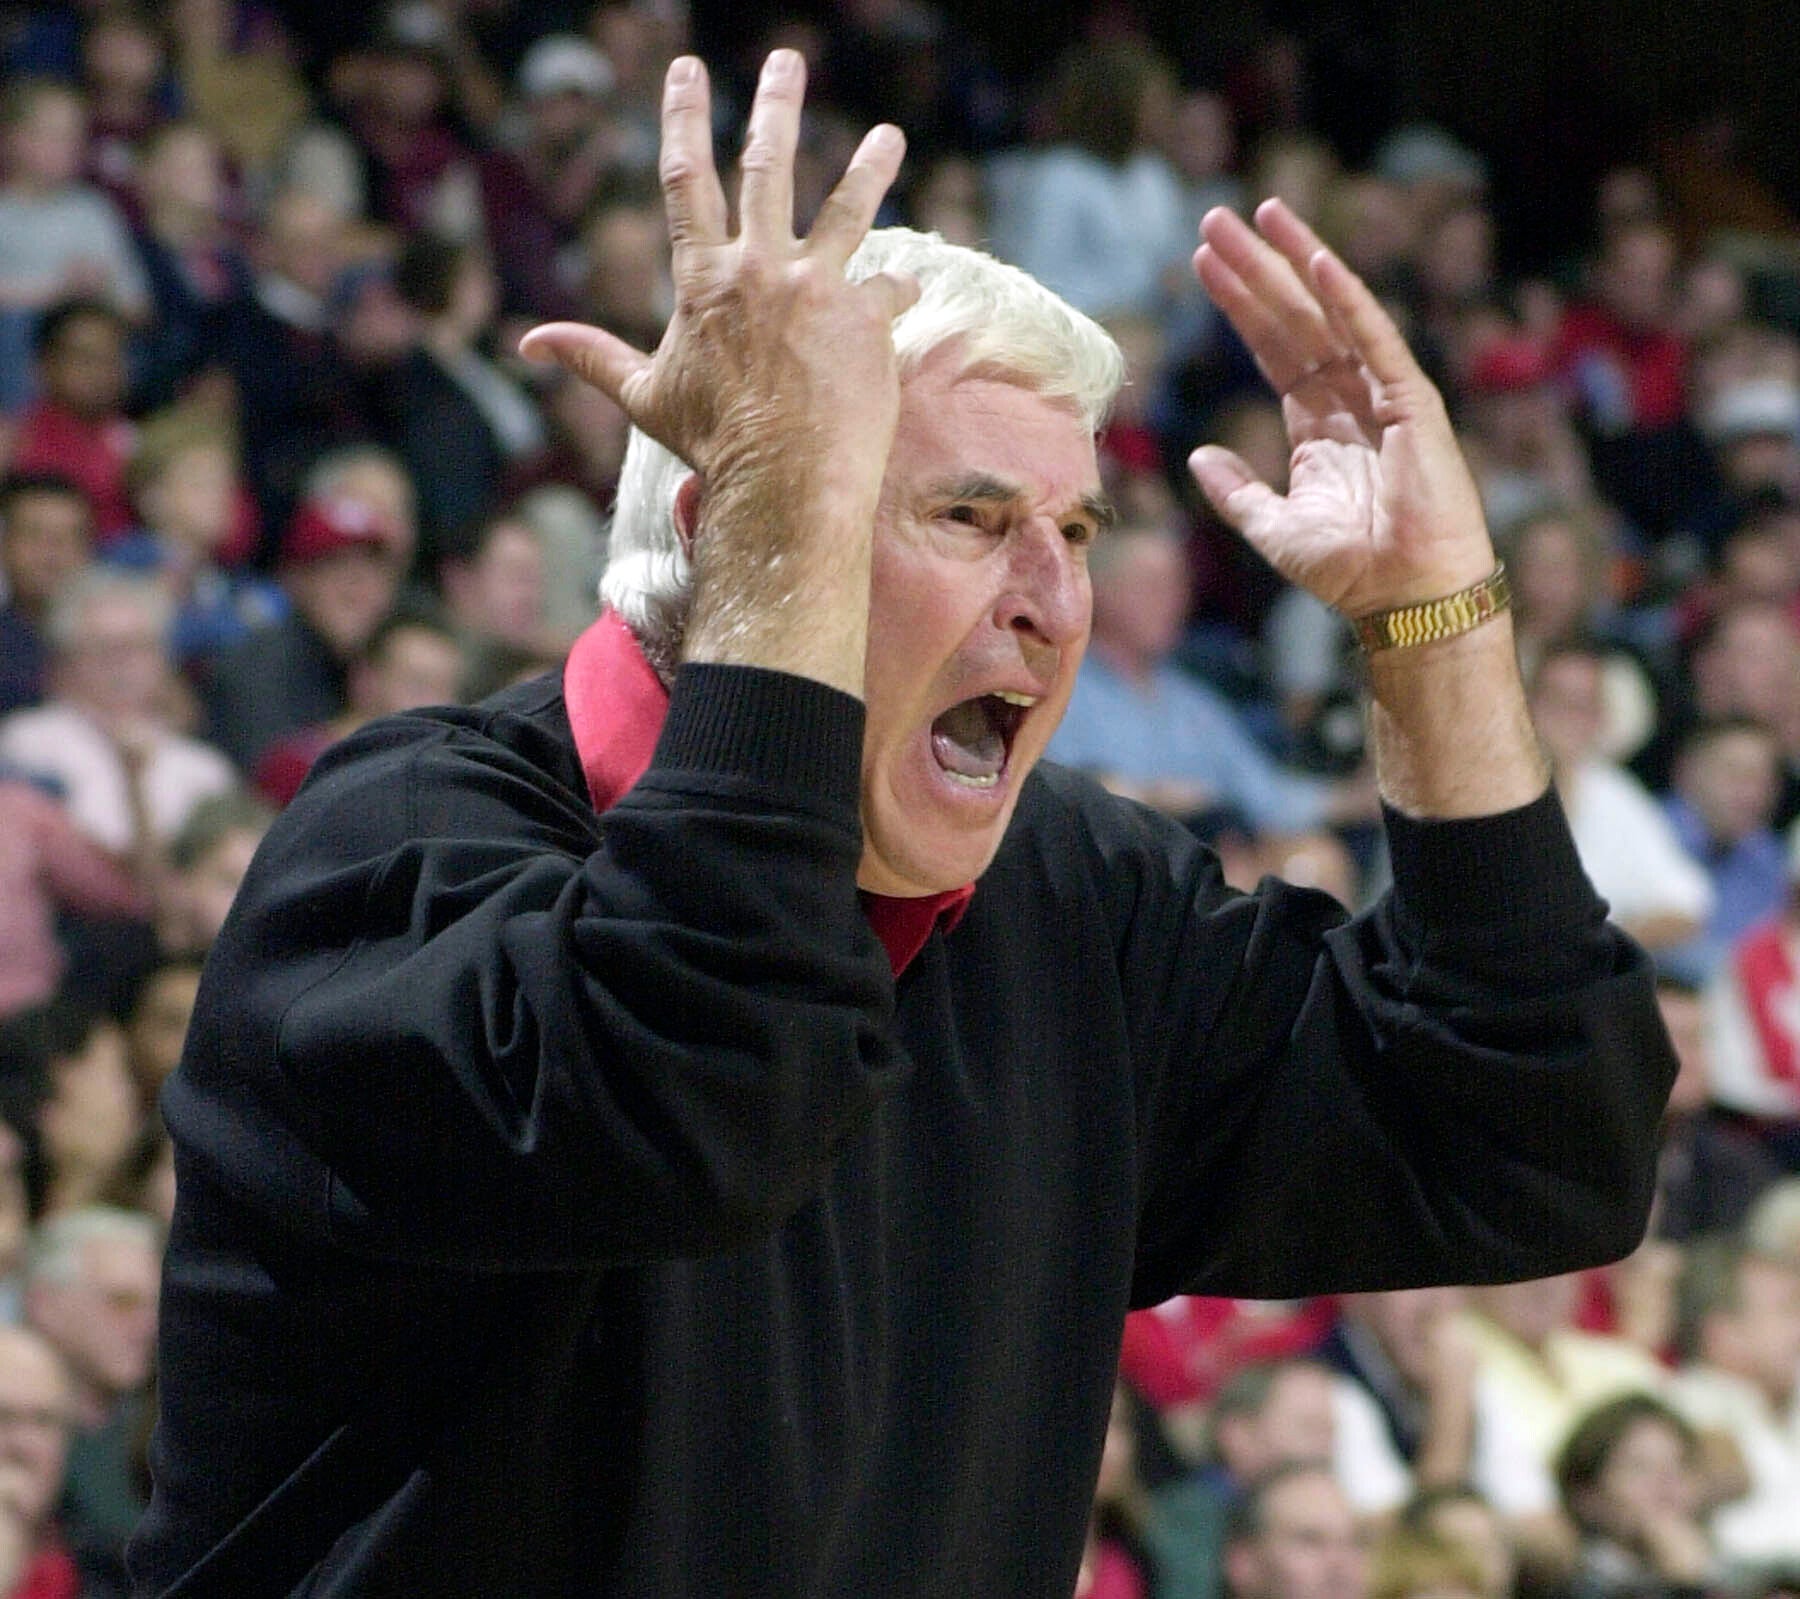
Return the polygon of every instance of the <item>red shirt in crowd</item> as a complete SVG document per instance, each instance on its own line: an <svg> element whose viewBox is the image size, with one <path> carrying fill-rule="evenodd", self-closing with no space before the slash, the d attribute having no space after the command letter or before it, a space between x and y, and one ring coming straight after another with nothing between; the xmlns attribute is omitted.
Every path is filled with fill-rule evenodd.
<svg viewBox="0 0 1800 1599"><path fill-rule="evenodd" d="M126 486L126 469L136 437L132 425L120 415L87 420L60 406L39 399L21 415L12 468L18 473L55 473L72 479L86 495L94 513L96 538L104 545L124 536L135 524Z"/></svg>
<svg viewBox="0 0 1800 1599"><path fill-rule="evenodd" d="M1157 1410L1211 1399L1232 1375L1250 1365L1311 1352L1325 1339L1335 1320L1337 1304L1331 1297L1283 1304L1198 1296L1181 1296L1127 1317L1121 1352L1121 1374L1136 1393Z"/></svg>
<svg viewBox="0 0 1800 1599"><path fill-rule="evenodd" d="M1598 430L1609 435L1672 426L1686 414L1687 341L1664 329L1630 327L1604 306L1585 302L1569 307L1557 332L1552 353L1552 366L1575 388L1585 413Z"/></svg>

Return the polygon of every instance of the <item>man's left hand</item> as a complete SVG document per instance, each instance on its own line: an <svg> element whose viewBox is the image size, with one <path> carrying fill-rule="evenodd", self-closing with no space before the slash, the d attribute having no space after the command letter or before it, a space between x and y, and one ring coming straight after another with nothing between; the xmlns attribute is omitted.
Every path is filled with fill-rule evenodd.
<svg viewBox="0 0 1800 1599"><path fill-rule="evenodd" d="M1189 465L1214 506L1282 575L1347 615L1356 616L1447 595L1485 578L1495 566L1478 493L1457 445L1442 400L1374 295L1282 201L1268 200L1257 209L1255 232L1230 210L1216 208L1203 219L1195 267L1201 282L1246 343L1279 395L1292 448L1289 493L1279 496L1234 453L1214 445L1195 450Z"/></svg>

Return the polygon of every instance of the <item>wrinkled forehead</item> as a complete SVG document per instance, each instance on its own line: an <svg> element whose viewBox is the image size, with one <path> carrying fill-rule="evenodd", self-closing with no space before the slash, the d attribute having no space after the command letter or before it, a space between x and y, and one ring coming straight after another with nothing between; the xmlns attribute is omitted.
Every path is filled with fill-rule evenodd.
<svg viewBox="0 0 1800 1599"><path fill-rule="evenodd" d="M902 382L899 417L890 458L890 479L914 489L946 480L978 476L1018 485L1031 501L1066 509L1100 493L1100 482L1094 436L1072 401L1044 393L1022 377L988 366L962 366L953 348L943 348L926 357Z"/></svg>

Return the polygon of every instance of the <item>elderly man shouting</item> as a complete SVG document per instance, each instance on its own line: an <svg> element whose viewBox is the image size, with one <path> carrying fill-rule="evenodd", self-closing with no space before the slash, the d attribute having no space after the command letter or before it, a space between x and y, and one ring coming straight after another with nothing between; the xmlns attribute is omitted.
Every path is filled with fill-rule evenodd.
<svg viewBox="0 0 1800 1599"><path fill-rule="evenodd" d="M330 753L263 847L210 963L187 1055L166 1096L181 1186L167 1267L155 1500L134 1549L144 1594L1066 1597L1074 1585L1125 1312L1182 1290L1257 1296L1546 1274L1625 1253L1643 1230L1656 1119L1672 1072L1644 965L1583 881L1526 720L1491 550L1440 403L1369 294L1285 209L1208 217L1196 269L1284 395L1296 460L1285 500L1217 450L1194 458L1204 488L1278 566L1364 625L1396 886L1354 921L1321 895L1276 884L1240 897L1188 833L1038 758L1068 697L1090 626L1086 551L1108 522L1091 442L1120 370L1106 337L1020 273L925 237L866 231L902 155L895 129L869 134L808 238L793 238L791 180L804 68L778 51L752 105L736 234L711 160L707 77L691 58L668 73L662 163L680 307L653 357L588 327L540 328L530 343L614 396L637 425L604 589L611 608L558 674L474 708L379 721Z"/></svg>

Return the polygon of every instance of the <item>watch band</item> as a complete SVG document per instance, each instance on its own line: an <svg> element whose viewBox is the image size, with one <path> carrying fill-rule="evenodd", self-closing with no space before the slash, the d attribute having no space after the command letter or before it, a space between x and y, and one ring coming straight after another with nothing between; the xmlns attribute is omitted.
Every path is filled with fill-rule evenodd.
<svg viewBox="0 0 1800 1599"><path fill-rule="evenodd" d="M1510 608L1512 596L1503 561L1486 577L1468 587L1444 597L1403 606L1351 619L1359 643L1365 651L1404 648L1446 639L1467 632Z"/></svg>

